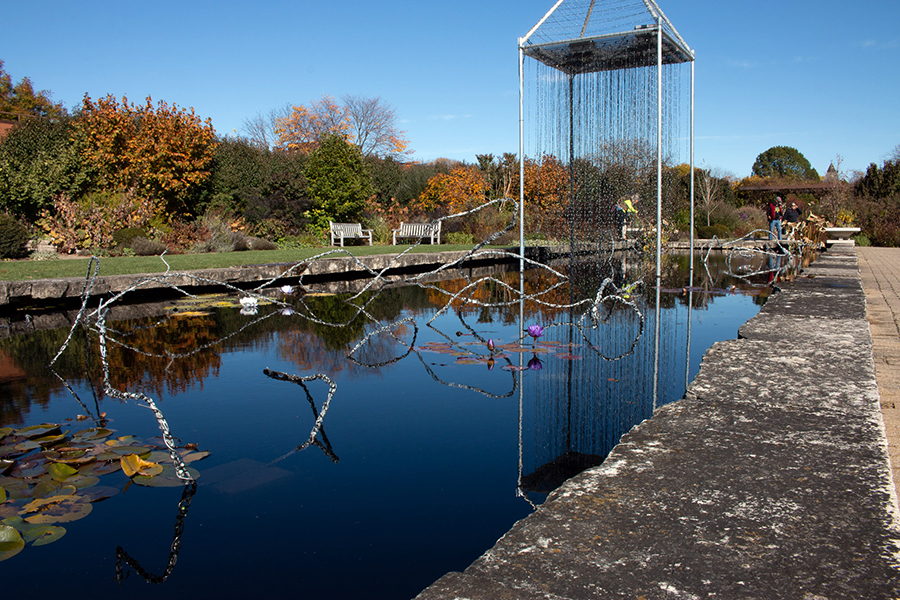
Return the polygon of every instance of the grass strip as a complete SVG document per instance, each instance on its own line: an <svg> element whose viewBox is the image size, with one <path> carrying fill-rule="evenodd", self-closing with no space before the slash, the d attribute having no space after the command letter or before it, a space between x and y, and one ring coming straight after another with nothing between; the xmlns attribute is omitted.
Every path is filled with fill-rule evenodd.
<svg viewBox="0 0 900 600"><path fill-rule="evenodd" d="M245 265L296 263L336 248L302 249L234 252L199 254L165 255L165 259L173 271L177 272L201 269L223 268ZM74 277L86 277L90 258L67 258L36 261L32 260L8 260L0 262L0 280L11 281L20 281ZM100 259L100 275L147 274L166 272L166 265L158 256L144 257L123 257L104 257ZM400 253L409 245L391 246L356 246L342 248L355 256L364 256ZM423 245L417 247L414 252L458 251L472 249L467 245Z"/></svg>

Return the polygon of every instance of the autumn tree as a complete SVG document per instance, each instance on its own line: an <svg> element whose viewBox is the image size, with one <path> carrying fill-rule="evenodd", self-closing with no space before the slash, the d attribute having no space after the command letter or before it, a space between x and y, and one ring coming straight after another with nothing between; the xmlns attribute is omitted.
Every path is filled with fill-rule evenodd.
<svg viewBox="0 0 900 600"><path fill-rule="evenodd" d="M0 59L0 112L3 118L10 118L14 116L24 114L41 117L59 117L67 113L61 103L56 103L51 100L51 92L44 90L36 91L29 77L23 77L17 84L13 85L11 77L3 68L4 62Z"/></svg>
<svg viewBox="0 0 900 600"><path fill-rule="evenodd" d="M486 193L489 188L482 172L472 166L459 166L454 168L448 173L440 173L432 177L416 202L414 207L429 213L437 213L452 214L467 211L483 204L487 201Z"/></svg>
<svg viewBox="0 0 900 600"><path fill-rule="evenodd" d="M544 154L539 162L533 159L526 158L524 166L524 191L526 216L534 223L533 227L536 232L542 231L547 220L552 221L561 217L570 189L570 175L568 167L564 165L553 155ZM512 179L512 187L518 190L519 182L518 171Z"/></svg>
<svg viewBox="0 0 900 600"><path fill-rule="evenodd" d="M277 147L283 150L312 152L327 136L336 135L348 140L350 124L348 115L345 108L335 102L333 97L325 95L319 100L311 103L307 106L301 105L293 105L288 114L275 118L275 132L278 137Z"/></svg>
<svg viewBox="0 0 900 600"><path fill-rule="evenodd" d="M382 101L379 97L369 98L348 95L343 97L345 110L349 123L350 140L357 145L364 156L398 157L410 154L409 143L404 137L405 132L398 130L396 116L392 107Z"/></svg>
<svg viewBox="0 0 900 600"><path fill-rule="evenodd" d="M276 146L284 150L307 152L314 150L327 135L338 135L359 148L363 156L398 157L409 154L408 142L396 125L396 117L393 109L379 98L365 98L358 96L343 96L341 105L332 97L327 95L307 106L301 105L292 106L288 114L275 117Z"/></svg>
<svg viewBox="0 0 900 600"><path fill-rule="evenodd" d="M292 108L290 104L270 110L267 114L258 113L255 117L245 119L242 127L243 131L250 143L259 148L264 149L272 149L278 146L279 137L277 131L279 119L287 118L291 113Z"/></svg>
<svg viewBox="0 0 900 600"><path fill-rule="evenodd" d="M374 191L361 153L357 147L348 143L340 134L333 134L325 137L318 148L311 154L305 172L308 183L308 193L312 206L307 215L311 223L320 228L328 227L328 221L348 222L356 221Z"/></svg>
<svg viewBox="0 0 900 600"><path fill-rule="evenodd" d="M112 94L94 101L86 94L78 124L83 159L94 168L96 185L101 189L132 190L153 200L162 200L169 217L195 214L200 211L196 203L202 184L207 178L217 143L211 120L202 121L194 112L160 101L154 106L149 95L143 105L130 104L125 96L120 103Z"/></svg>

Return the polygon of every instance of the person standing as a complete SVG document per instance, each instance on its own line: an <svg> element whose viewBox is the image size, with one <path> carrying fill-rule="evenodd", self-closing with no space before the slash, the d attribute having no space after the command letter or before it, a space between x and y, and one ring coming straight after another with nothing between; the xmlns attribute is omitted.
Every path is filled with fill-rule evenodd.
<svg viewBox="0 0 900 600"><path fill-rule="evenodd" d="M785 210L784 215L784 221L788 223L795 223L799 222L801 213L801 209L799 209L796 202L791 202L790 206Z"/></svg>
<svg viewBox="0 0 900 600"><path fill-rule="evenodd" d="M779 196L769 202L767 214L769 225L769 239L782 239L782 229L781 227L783 215L783 199Z"/></svg>

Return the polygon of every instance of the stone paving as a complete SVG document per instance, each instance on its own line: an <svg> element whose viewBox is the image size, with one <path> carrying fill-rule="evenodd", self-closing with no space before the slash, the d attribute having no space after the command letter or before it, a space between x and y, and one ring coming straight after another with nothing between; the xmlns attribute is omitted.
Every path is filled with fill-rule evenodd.
<svg viewBox="0 0 900 600"><path fill-rule="evenodd" d="M715 343L706 355L683 400L665 406L625 435L602 465L570 479L462 573L448 573L419 595L418 600L645 598L779 598L805 600L899 598L897 503L881 406L894 410L897 341L897 261L889 254L862 252L864 272L873 271L876 284L864 294L855 248L843 246L825 252L793 282L781 283L759 314L740 329L740 339ZM879 313L874 290L880 290L885 308Z"/></svg>
<svg viewBox="0 0 900 600"><path fill-rule="evenodd" d="M900 248L885 248L859 247L858 253L862 284L866 296L867 316L873 340L873 353L876 376L888 438L894 483L900 485Z"/></svg>

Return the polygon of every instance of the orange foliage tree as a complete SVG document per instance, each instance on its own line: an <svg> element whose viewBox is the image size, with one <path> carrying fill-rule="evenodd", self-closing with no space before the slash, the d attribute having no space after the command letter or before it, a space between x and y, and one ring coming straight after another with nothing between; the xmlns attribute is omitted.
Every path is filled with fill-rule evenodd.
<svg viewBox="0 0 900 600"><path fill-rule="evenodd" d="M539 164L536 160L526 158L524 168L525 175L524 184L525 208L526 214L535 232L540 232L546 223L553 223L562 218L564 208L570 193L570 170L553 155L544 154ZM512 189L518 189L519 183L519 176L517 172L513 177Z"/></svg>
<svg viewBox="0 0 900 600"><path fill-rule="evenodd" d="M430 178L424 190L415 203L415 208L431 213L439 213L452 214L472 209L485 203L487 199L488 184L482 172L470 166L457 166L448 173L440 173Z"/></svg>
<svg viewBox="0 0 900 600"><path fill-rule="evenodd" d="M313 151L323 139L330 135L339 135L346 140L349 136L350 124L346 109L335 102L333 97L325 95L319 100L307 106L299 105L292 106L288 114L275 118L275 132L278 138L277 145L281 150L302 151Z"/></svg>
<svg viewBox="0 0 900 600"><path fill-rule="evenodd" d="M323 139L331 135L340 135L345 141L357 145L364 156L394 157L409 154L408 142L396 125L396 117L393 109L379 98L365 98L358 96L343 96L343 106L330 96L326 95L307 106L299 105L292 106L288 114L276 117L274 129L278 139L276 145L283 150L310 152L316 149Z"/></svg>
<svg viewBox="0 0 900 600"><path fill-rule="evenodd" d="M130 104L124 96L120 103L112 94L94 101L87 94L83 100L82 114L77 123L78 134L81 138L83 159L94 169L95 183L103 190L132 190L153 200L162 200L170 217L197 212L193 203L200 186L209 175L209 170L217 144L211 120L201 121L192 108L188 110L160 101L154 106L149 95L143 105Z"/></svg>

